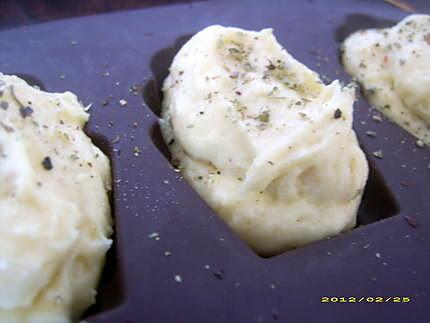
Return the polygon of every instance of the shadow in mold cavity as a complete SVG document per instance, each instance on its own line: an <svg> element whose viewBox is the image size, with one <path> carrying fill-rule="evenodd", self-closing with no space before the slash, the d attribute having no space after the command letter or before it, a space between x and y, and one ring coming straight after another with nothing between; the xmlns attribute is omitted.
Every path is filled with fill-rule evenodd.
<svg viewBox="0 0 430 323"><path fill-rule="evenodd" d="M168 161L172 163L172 159L171 154L168 147L168 143L165 142L163 137L159 123L154 123L151 128L150 131L150 136L153 143L162 154Z"/></svg>
<svg viewBox="0 0 430 323"><path fill-rule="evenodd" d="M154 114L160 117L161 115L162 89L162 85L169 72L169 68L176 54L181 48L193 35L185 35L177 38L173 46L162 49L153 56L150 63L152 74L152 79L145 84L143 91L143 99L146 105L152 110Z"/></svg>
<svg viewBox="0 0 430 323"><path fill-rule="evenodd" d="M386 28L394 26L399 21L372 16L364 14L351 14L346 17L344 22L335 29L335 34L334 36L337 43L341 43L350 35L360 30L376 28L377 29Z"/></svg>
<svg viewBox="0 0 430 323"><path fill-rule="evenodd" d="M400 209L395 199L375 165L367 155L369 163L369 176L358 212L357 219L357 226L370 224L398 214Z"/></svg>
<svg viewBox="0 0 430 323"><path fill-rule="evenodd" d="M121 305L125 300L122 274L120 270L118 255L116 234L114 233L112 237L113 243L106 256L105 262L97 290L96 303L86 310L82 317L83 319L115 308Z"/></svg>
<svg viewBox="0 0 430 323"><path fill-rule="evenodd" d="M124 284L124 275L122 271L120 261L118 249L118 236L117 227L115 221L115 215L117 214L114 199L115 193L113 184L112 186L112 190L109 195L109 200L111 208L111 212L113 219L113 234L111 237L113 243L106 256L105 262L97 289L96 303L86 310L82 317L84 318L98 314L112 309L121 305L125 301ZM84 128L85 133L89 136L94 144L108 157L111 162L111 167L113 167L112 162L112 158L113 154L111 145L108 139L102 135L95 132L89 127ZM113 173L111 174L112 182L114 181Z"/></svg>

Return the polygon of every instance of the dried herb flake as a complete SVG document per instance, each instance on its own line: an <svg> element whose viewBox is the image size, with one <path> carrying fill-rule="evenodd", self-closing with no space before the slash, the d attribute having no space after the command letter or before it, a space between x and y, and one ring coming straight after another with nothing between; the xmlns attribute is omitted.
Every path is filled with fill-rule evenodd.
<svg viewBox="0 0 430 323"><path fill-rule="evenodd" d="M19 111L22 118L27 118L25 117L31 116L34 111L31 107L27 106L25 107L20 107Z"/></svg>
<svg viewBox="0 0 430 323"><path fill-rule="evenodd" d="M263 111L265 112L260 113L257 118L260 122L266 123L269 122L270 118L270 113L267 111Z"/></svg>

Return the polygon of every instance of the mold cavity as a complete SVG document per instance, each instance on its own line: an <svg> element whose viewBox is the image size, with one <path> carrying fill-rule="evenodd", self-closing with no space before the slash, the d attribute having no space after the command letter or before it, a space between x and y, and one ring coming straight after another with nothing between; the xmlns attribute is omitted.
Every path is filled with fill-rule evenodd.
<svg viewBox="0 0 430 323"><path fill-rule="evenodd" d="M370 158L366 158L369 162L369 175L368 180L357 215L357 226L370 224L395 215L399 213L400 209L391 192L388 188L379 172Z"/></svg>
<svg viewBox="0 0 430 323"><path fill-rule="evenodd" d="M160 126L158 123L154 123L156 124L153 124L150 130L150 136L153 143L167 160L171 163L171 154L166 143L165 142L162 135Z"/></svg>
<svg viewBox="0 0 430 323"><path fill-rule="evenodd" d="M96 303L85 312L82 317L83 319L90 316L98 314L105 311L110 310L122 304L125 298L124 287L124 280L119 257L117 239L115 218L116 210L113 196L116 194L112 189L109 198L113 220L114 232L111 238L113 243L107 254L105 263L97 289L97 294ZM95 132L90 128L86 126L85 132L91 139L96 146L107 156L111 162L111 166L113 170L112 160L113 154L109 141L103 136ZM112 175L112 181L114 180L113 173Z"/></svg>
<svg viewBox="0 0 430 323"><path fill-rule="evenodd" d="M391 192L388 188L378 170L371 160L371 158L367 158L369 162L369 175L367 183L357 215L357 222L356 227L373 223L378 221L398 214L399 208ZM151 62L152 69L154 78L146 84L143 95L145 102L157 116L160 116L162 97L161 87L164 79L168 73L168 69L176 53L180 48L190 37L185 36L178 39L174 46L170 48L162 50L155 55ZM389 20L380 21L364 15L353 15L348 17L348 20L352 19L354 28L339 28L337 32L338 41L342 41L344 37L357 30L362 28L375 27L383 27L394 24ZM172 161L171 155L167 143L165 143L161 133L160 124L154 123L150 130L150 136L153 143L164 157L175 167L175 161ZM262 258L270 258L287 253L298 248L293 248L283 253L269 256L256 255ZM349 234L347 232L338 235ZM306 246L312 246L312 243Z"/></svg>
<svg viewBox="0 0 430 323"><path fill-rule="evenodd" d="M348 36L357 31L365 29L374 28L386 28L394 25L398 22L390 19L385 19L378 17L371 16L363 14L352 14L348 15L343 23L335 29L335 38L338 43L342 43Z"/></svg>
<svg viewBox="0 0 430 323"><path fill-rule="evenodd" d="M175 42L173 46L163 49L157 52L152 58L150 64L153 78L146 83L143 89L143 99L146 105L152 110L154 114L160 117L161 113L161 109L162 91L161 93L162 85L164 80L167 76L169 71L169 67L171 64L175 55L180 49L193 35L185 35L178 38Z"/></svg>

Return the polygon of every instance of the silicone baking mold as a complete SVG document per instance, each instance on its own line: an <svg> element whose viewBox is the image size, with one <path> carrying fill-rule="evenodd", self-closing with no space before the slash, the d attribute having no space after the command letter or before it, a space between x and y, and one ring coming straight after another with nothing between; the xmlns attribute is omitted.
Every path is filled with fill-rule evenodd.
<svg viewBox="0 0 430 323"><path fill-rule="evenodd" d="M74 91L85 104L93 103L87 132L112 160L114 184L112 202L115 225L114 248L110 251L99 289L97 302L83 317L88 322L194 322L198 323L243 322L427 322L430 318L430 240L430 150L416 146L414 138L374 110L362 98L355 104L354 127L370 164L370 176L359 212L359 224L353 231L269 258L261 258L245 245L202 200L170 165L158 125L161 83L176 52L191 35L213 23L257 30L272 26L278 40L294 57L322 75L325 80L337 78L349 83L350 78L341 68L338 57L339 44L350 33L361 28L391 26L407 14L381 1L338 0L322 1L254 1L203 1L58 21L0 32L0 72L16 74L50 91ZM355 297L355 303L322 302L322 297ZM429 12L428 1L408 1L420 12ZM384 297L384 303L376 302L376 297Z"/></svg>

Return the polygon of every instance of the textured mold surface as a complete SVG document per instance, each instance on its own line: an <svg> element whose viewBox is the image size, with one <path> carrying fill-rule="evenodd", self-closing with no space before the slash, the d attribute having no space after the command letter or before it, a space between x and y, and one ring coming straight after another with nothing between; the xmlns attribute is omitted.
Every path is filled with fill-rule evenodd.
<svg viewBox="0 0 430 323"><path fill-rule="evenodd" d="M388 26L404 17L405 13L380 1L361 0L299 1L210 1L168 6L60 21L0 32L0 72L16 74L51 91L72 90L86 104L93 103L91 119L85 130L112 160L113 176L112 206L115 223L115 245L109 253L100 285L97 304L87 311L84 317L87 322L161 322L165 323L192 322L339 322L425 322L429 319L430 225L430 151L426 148L417 148L413 137L384 118L378 123L372 117L377 113L362 98L355 104L354 127L371 166L370 177L359 212L359 225L353 231L270 258L261 258L248 248L200 198L171 166L157 123L160 105L160 86L175 53L190 36L210 24L230 25L250 29L273 27L279 42L299 60L328 79L338 78L346 82L351 81L338 62L339 42L352 32L361 28ZM408 304L395 303L373 304L358 301L367 296L410 297ZM323 296L356 297L356 304L320 303ZM409 1L420 12L428 12L428 1ZM381 150L384 155L382 159L375 158L373 152ZM366 131L376 131L376 138L366 136Z"/></svg>

